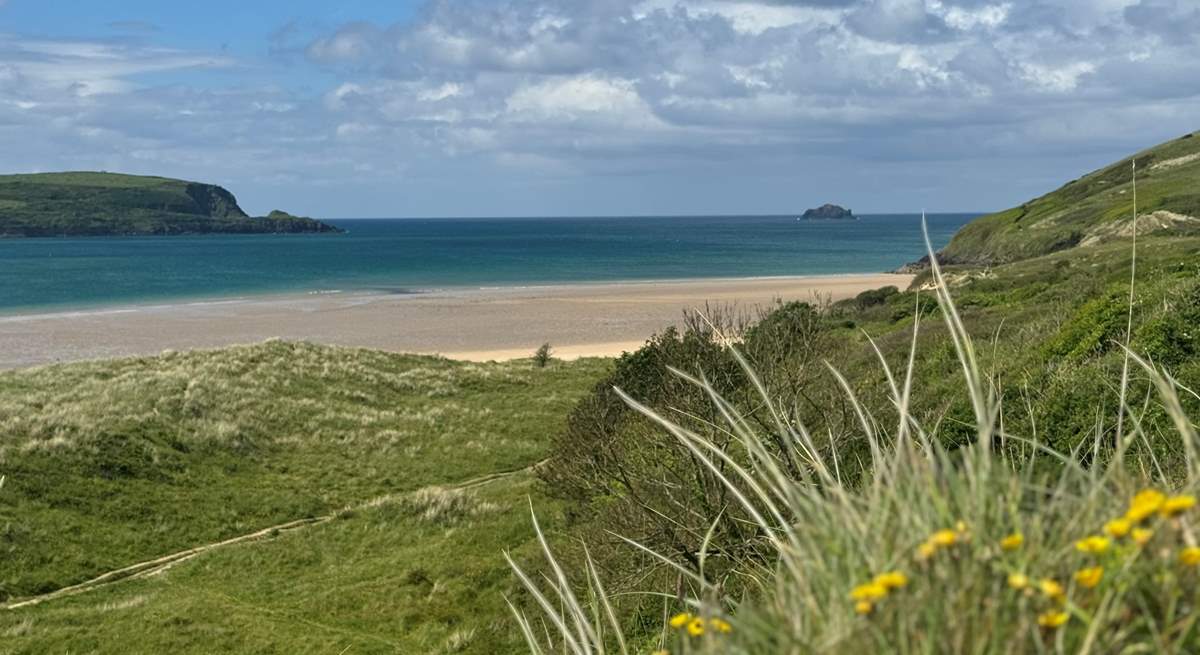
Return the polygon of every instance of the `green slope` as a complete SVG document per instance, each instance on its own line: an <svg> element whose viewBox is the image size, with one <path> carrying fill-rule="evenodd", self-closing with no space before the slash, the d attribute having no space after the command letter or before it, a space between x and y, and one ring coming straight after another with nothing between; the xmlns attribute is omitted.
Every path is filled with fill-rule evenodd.
<svg viewBox="0 0 1200 655"><path fill-rule="evenodd" d="M1138 154L1137 272L1131 307L1132 166L1129 158L1011 211L983 218L963 229L947 250L946 280L988 389L1003 401L997 430L981 444L1012 459L977 458L979 434L960 359L925 271L909 289L874 290L818 310L801 303L784 304L739 336L737 346L760 377L777 412L764 409L764 396L724 345L736 329L714 317L721 331L700 320L684 333L665 333L616 363L613 373L575 408L542 473L549 491L565 504L566 529L587 545L608 577L607 590L625 599L677 593L679 574L650 568L608 535L621 534L674 560L721 583L735 609L734 641L758 634L729 652L821 651L827 636L834 652L992 651L997 643L1017 652L1037 652L1124 639L1149 653L1165 651L1158 617L1139 625L1140 618L1176 602L1154 600L1114 611L1107 627L1098 619L1117 595L1106 589L1088 597L1077 581L1070 586L1072 623L1052 635L1035 627L1032 603L1012 623L974 618L935 603L897 598L891 609L880 603L869 617L853 617L847 595L856 580L897 565L913 573L914 588L934 589L974 607L989 594L1006 593L1003 572L1048 569L1034 558L1047 556L1069 581L1077 561L1069 531L1086 534L1120 512L1132 490L1089 518L1042 536L1013 558L994 546L1012 525L1039 531L1056 488L1038 481L1040 472L1082 471L1096 486L1079 496L1106 500L1126 467L1142 489L1151 470L1166 488L1189 477L1196 464L1183 422L1200 410L1200 235L1195 228L1200 138L1187 137ZM732 434L757 433L766 452L783 453L791 441L775 428L783 421L807 444L775 462L802 487L821 485L815 458L852 487L869 475L874 457L889 459L897 430L892 391L909 368L910 348L915 349L909 410L927 436L953 451L971 443L973 451L952 454L945 469L978 477L958 488L922 480L926 488L900 501L939 516L933 526L965 522L993 531L973 552L953 559L987 564L986 578L970 578L960 566L911 560L921 532L907 518L882 531L876 490L906 482L893 476L877 477L858 501L794 500L757 454L749 456ZM739 484L745 496L777 493L759 509L791 505L783 514L813 535L827 516L842 513L848 537L829 538L828 548L800 546L793 562L802 575L771 578L774 550L723 483L671 434L622 403L614 386L656 410L744 462L759 485ZM1003 488L995 513L973 518L959 511L957 494L997 498L982 486L984 460L991 466L1029 463L1029 499ZM1171 415L1145 370L1134 362L1122 394L1125 345L1179 382L1179 412ZM701 375L745 417L732 427L705 392L671 374L671 368ZM645 600L630 624L658 631L664 611L660 600ZM844 603L845 618L795 620L826 599ZM1176 629L1178 649L1193 652L1190 624ZM1146 577L1164 597L1173 572ZM856 545L872 526L874 551L855 555ZM564 553L570 571L584 566L579 550ZM812 639L787 641L790 632ZM1125 446L1118 461L1112 446ZM973 583L980 592L962 594Z"/></svg>
<svg viewBox="0 0 1200 655"><path fill-rule="evenodd" d="M1014 208L979 218L962 229L941 253L944 261L965 264L992 264L1015 261L1079 246L1105 242L1129 236L1133 230L1133 159L1137 161L1138 233L1200 234L1200 137L1190 134L1149 149L1068 183L1059 189Z"/></svg>
<svg viewBox="0 0 1200 655"><path fill-rule="evenodd" d="M783 305L741 334L737 345L786 416L765 412L760 392L725 346L726 336L739 334L736 321L713 317L720 330L698 320L689 330L658 335L643 349L618 360L613 373L573 410L567 429L554 438L554 454L542 473L552 494L566 504L570 530L590 545L618 590L670 589L670 575L657 581L608 534L625 534L695 570L702 547L729 557L711 556L705 563L714 579L724 579L725 567L754 550L756 535L743 527L747 517L731 515L723 486L706 482L707 473L672 435L631 409L612 391L615 387L719 444L730 440L706 393L680 381L671 368L704 377L727 399L751 417L748 422L770 433L780 418L814 436L818 448L841 458L844 474L871 460L859 413L851 410L838 371L881 431L894 428L894 407L880 356L897 376L907 369L916 316L923 317L916 347L910 412L950 449L976 439L974 412L964 392L962 366L942 319L927 270L906 290L870 291L828 307L814 308L799 302ZM1136 292L1130 321L1131 224L1132 178L1128 159L1009 212L982 218L966 226L947 247L946 277L963 323L975 341L980 368L1004 400L1003 424L1007 431L1063 453L1075 453L1088 466L1109 457L1107 449L1091 450L1091 443L1114 444L1127 330L1132 350L1170 373L1188 389L1200 388L1200 232L1191 217L1200 215L1200 138L1188 137L1137 154L1139 207ZM1181 473L1186 452L1141 368L1133 366L1127 398L1137 427L1149 436L1132 445L1125 457L1132 467L1161 467L1169 476ZM1186 394L1180 401L1189 416L1200 416L1200 395ZM661 608L647 602L645 622L652 625ZM1008 443L1015 454L1028 442Z"/></svg>
<svg viewBox="0 0 1200 655"><path fill-rule="evenodd" d="M158 177L88 172L0 175L0 237L151 235L220 233L269 233L336 232L336 228L315 220L274 211L267 217L249 217L238 205L233 195L219 186Z"/></svg>
<svg viewBox="0 0 1200 655"><path fill-rule="evenodd" d="M136 635L139 652L210 652L229 649L268 652L337 652L353 642L356 652L378 652L382 645L404 645L407 652L432 652L445 641L479 635L478 652L491 652L485 644L513 636L504 617L503 594L513 590L500 550L524 551L531 537L523 498L533 490L529 473L520 473L462 492L428 490L529 467L545 457L549 434L557 430L571 406L609 368L608 360L555 361L542 370L526 360L486 365L298 343L269 342L259 345L154 357L55 366L0 374L0 474L8 476L0 497L0 596L10 602L50 592L135 563L307 517L335 514L339 518L261 542L241 544L181 563L163 574L19 610L0 610L0 653L15 642L20 652L115 652Z"/></svg>

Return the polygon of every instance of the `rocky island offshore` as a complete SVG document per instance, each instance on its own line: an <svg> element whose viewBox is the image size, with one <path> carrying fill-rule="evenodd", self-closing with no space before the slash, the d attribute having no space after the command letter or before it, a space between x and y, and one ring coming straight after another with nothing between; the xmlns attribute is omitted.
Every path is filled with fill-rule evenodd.
<svg viewBox="0 0 1200 655"><path fill-rule="evenodd" d="M116 236L227 233L341 233L341 229L314 219L296 216L277 210L264 217L251 217L240 208L234 195L220 186L161 177L128 175L102 172L64 172L0 176L0 237Z"/></svg>
<svg viewBox="0 0 1200 655"><path fill-rule="evenodd" d="M819 207L806 210L801 218L805 220L840 219L856 220L856 218L851 210L837 205L827 203Z"/></svg>

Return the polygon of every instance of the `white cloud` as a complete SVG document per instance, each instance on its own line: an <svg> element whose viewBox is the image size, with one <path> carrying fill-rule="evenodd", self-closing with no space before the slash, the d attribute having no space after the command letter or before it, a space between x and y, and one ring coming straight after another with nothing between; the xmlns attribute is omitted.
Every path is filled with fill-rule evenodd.
<svg viewBox="0 0 1200 655"><path fill-rule="evenodd" d="M893 162L921 159L932 175L957 180L941 189L974 202L1033 169L1022 157L1124 152L1194 127L1200 47L1191 29L1200 12L1186 0L609 0L430 0L411 22L391 26L352 22L300 42L307 29L284 29L270 47L287 66L280 75L305 81L291 89L246 82L239 75L272 63L150 46L143 41L40 39L0 34L0 165L7 169L104 167L222 180L234 176L281 187L291 180L311 181L298 191L365 183L392 190L396 179L425 176L413 192L433 203L437 180L462 180L497 188L526 183L514 175L536 172L578 185L578 196L622 178L645 177L677 190L705 175L741 180L748 198L786 197L801 177L830 187L865 175L898 182ZM975 168L991 182L969 197L961 177ZM189 84L191 70L219 71L223 81ZM640 195L595 193L600 203ZM780 177L775 196L756 185ZM464 202L470 194L448 193L440 202ZM887 188L911 190L911 176ZM937 178L920 188L939 188Z"/></svg>
<svg viewBox="0 0 1200 655"><path fill-rule="evenodd" d="M0 34L0 55L4 60L0 81L20 79L25 92L33 94L59 94L65 92L78 96L128 92L138 87L132 78L142 74L193 68L217 68L231 65L231 60L224 56L201 55L163 48L137 48L114 43L20 38L15 36Z"/></svg>
<svg viewBox="0 0 1200 655"><path fill-rule="evenodd" d="M618 79L606 79L590 75L550 79L517 88L505 103L510 115L519 120L542 121L572 121L584 118L602 119L617 126L634 127L647 127L659 124L648 106L637 93L631 81Z"/></svg>
<svg viewBox="0 0 1200 655"><path fill-rule="evenodd" d="M1096 66L1089 62L1077 62L1055 67L1043 65L1031 62L1024 62L1022 66L1023 78L1039 89L1052 92L1062 93L1076 90L1079 86L1081 77L1095 72Z"/></svg>

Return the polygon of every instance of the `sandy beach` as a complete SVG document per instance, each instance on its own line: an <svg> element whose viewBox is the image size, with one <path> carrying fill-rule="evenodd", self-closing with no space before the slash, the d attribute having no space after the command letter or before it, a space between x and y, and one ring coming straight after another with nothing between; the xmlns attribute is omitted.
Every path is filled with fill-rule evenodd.
<svg viewBox="0 0 1200 655"><path fill-rule="evenodd" d="M0 316L0 368L17 368L52 363L251 343L273 338L431 354L476 361L498 360L527 357L542 343L551 343L557 357L614 356L639 347L650 335L680 321L683 312L703 307L705 303L733 303L747 310L779 300L843 299L869 289L890 285L906 288L912 276L891 274L861 275L667 281L447 290L419 294L347 293L276 296L171 304L117 307L86 311Z"/></svg>

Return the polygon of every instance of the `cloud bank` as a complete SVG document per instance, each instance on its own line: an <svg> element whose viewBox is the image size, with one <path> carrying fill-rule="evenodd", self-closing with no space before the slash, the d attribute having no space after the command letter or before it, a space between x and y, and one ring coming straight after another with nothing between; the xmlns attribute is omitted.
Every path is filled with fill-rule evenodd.
<svg viewBox="0 0 1200 655"><path fill-rule="evenodd" d="M1021 199L1137 147L1195 129L1200 86L1200 7L1187 0L433 0L411 21L393 25L353 22L307 36L290 29L265 63L153 47L138 41L47 41L0 35L0 135L17 149L0 157L5 168L106 167L191 175L256 189L263 202L294 193L326 214L458 214L785 211L827 199L846 199L865 209L992 208ZM309 72L304 85L241 83L238 70L273 65ZM219 76L219 84L188 81L199 72ZM334 201L339 189L356 200Z"/></svg>

